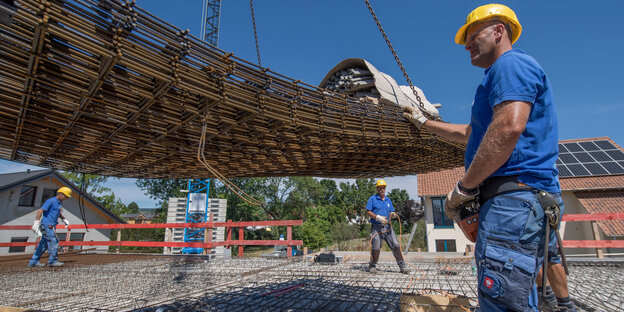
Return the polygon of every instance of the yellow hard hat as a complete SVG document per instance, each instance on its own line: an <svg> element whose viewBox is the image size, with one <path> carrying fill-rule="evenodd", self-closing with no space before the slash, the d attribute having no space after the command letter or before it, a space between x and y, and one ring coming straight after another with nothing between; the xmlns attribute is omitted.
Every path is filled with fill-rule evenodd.
<svg viewBox="0 0 624 312"><path fill-rule="evenodd" d="M271 232L271 228L269 227L265 228L266 231Z"/></svg>
<svg viewBox="0 0 624 312"><path fill-rule="evenodd" d="M378 180L376 183L376 187L385 186L383 187L387 186L386 182L383 180Z"/></svg>
<svg viewBox="0 0 624 312"><path fill-rule="evenodd" d="M57 193L61 193L71 198L72 196L72 190L68 187L61 187L57 192Z"/></svg>
<svg viewBox="0 0 624 312"><path fill-rule="evenodd" d="M511 29L512 44L518 40L522 31L522 27L513 10L506 6L501 4L487 4L474 9L467 17L465 24L459 29L455 37L455 42L458 44L466 44L466 33L468 28L475 23L498 18L509 25Z"/></svg>

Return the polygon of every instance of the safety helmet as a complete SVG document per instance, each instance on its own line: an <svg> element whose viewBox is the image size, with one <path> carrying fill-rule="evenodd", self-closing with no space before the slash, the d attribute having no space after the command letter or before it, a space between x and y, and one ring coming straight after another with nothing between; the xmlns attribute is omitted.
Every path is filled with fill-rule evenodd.
<svg viewBox="0 0 624 312"><path fill-rule="evenodd" d="M271 232L272 231L270 227L266 227L265 229L267 232Z"/></svg>
<svg viewBox="0 0 624 312"><path fill-rule="evenodd" d="M376 187L385 186L383 187L387 186L386 182L383 180L378 180L376 183Z"/></svg>
<svg viewBox="0 0 624 312"><path fill-rule="evenodd" d="M472 25L479 22L496 19L499 19L508 24L511 30L511 35L512 39L510 43L514 44L519 38L522 31L522 27L514 11L505 5L494 3L480 6L472 11L467 17L465 24L456 32L455 41L458 44L466 44L466 37L467 29Z"/></svg>
<svg viewBox="0 0 624 312"><path fill-rule="evenodd" d="M57 192L57 193L61 193L71 198L72 196L72 190L68 187L61 187Z"/></svg>

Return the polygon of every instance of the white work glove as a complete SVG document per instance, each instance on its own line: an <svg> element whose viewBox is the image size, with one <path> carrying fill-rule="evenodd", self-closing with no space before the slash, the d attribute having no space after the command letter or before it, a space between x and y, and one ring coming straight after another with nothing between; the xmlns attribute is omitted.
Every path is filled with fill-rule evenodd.
<svg viewBox="0 0 624 312"><path fill-rule="evenodd" d="M454 189L447 195L446 200L444 206L445 214L450 218L456 221L460 221L460 212L458 208L460 205L472 200L480 193L478 187L474 192L470 193L465 192L460 189L460 182L458 181Z"/></svg>
<svg viewBox="0 0 624 312"><path fill-rule="evenodd" d="M412 106L405 106L404 108L403 117L410 121L419 129L420 129L425 122L429 120L428 119L423 113L420 109Z"/></svg>
<svg viewBox="0 0 624 312"><path fill-rule="evenodd" d="M393 218L397 218L398 216L394 211L390 213L390 218L392 219Z"/></svg>
<svg viewBox="0 0 624 312"><path fill-rule="evenodd" d="M64 218L63 220L62 218L62 222L65 224L65 228L66 228L68 227L70 223L68 219Z"/></svg>
<svg viewBox="0 0 624 312"><path fill-rule="evenodd" d="M41 226L40 220L35 220L31 229L37 237L41 237L42 235L41 229L40 228L40 224Z"/></svg>
<svg viewBox="0 0 624 312"><path fill-rule="evenodd" d="M389 223L386 217L380 215L376 215L375 219L380 222L384 225L388 224Z"/></svg>

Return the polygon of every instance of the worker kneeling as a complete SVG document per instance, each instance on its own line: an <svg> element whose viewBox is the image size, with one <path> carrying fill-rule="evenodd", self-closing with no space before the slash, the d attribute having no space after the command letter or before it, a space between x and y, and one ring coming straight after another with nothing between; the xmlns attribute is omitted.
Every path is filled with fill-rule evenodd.
<svg viewBox="0 0 624 312"><path fill-rule="evenodd" d="M397 217L391 200L385 196L386 184L384 180L380 180L376 182L377 194L371 196L368 201L366 207L367 211L366 214L370 217L371 223L371 257L368 271L373 273L377 271L376 266L379 259L381 246L381 239L385 240L387 244L392 251L402 274L409 274L409 270L407 267L400 249L400 245L390 224L389 219Z"/></svg>

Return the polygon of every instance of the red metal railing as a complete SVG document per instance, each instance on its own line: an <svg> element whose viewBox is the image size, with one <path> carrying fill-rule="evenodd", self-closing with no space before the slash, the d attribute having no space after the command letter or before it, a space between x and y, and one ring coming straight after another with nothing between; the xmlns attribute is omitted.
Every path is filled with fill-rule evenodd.
<svg viewBox="0 0 624 312"><path fill-rule="evenodd" d="M224 246L229 249L232 246L239 246L239 257L243 257L243 246L258 246L287 245L287 256L290 257L292 253L292 246L297 245L303 245L303 240L292 240L292 226L298 226L302 225L302 220L263 221L239 222L233 222L229 220L225 222L185 223L161 223L139 224L88 224L86 228L83 224L68 225L67 229L64 225L57 225L56 230L67 230L66 240L58 242L60 246L115 246L119 247L124 246L149 247L191 247L208 249L219 246ZM121 241L119 234L117 241L70 241L70 234L71 230L85 229L117 229L119 230L141 228L139 229L154 228L205 228L204 242L191 243L177 242L126 241ZM244 228L253 226L287 226L287 236L285 240L244 240ZM227 237L226 240L218 242L212 242L212 229L216 227L225 227ZM39 242L18 242L8 243L0 242L0 247L11 247L34 246ZM31 230L31 225L0 225L0 230ZM232 240L232 229L239 228L238 240Z"/></svg>
<svg viewBox="0 0 624 312"><path fill-rule="evenodd" d="M584 221L591 221L595 240L563 240L563 247L568 248L596 248L597 257L602 257L602 252L601 248L624 248L624 240L599 240L599 233L596 221L617 220L624 220L624 213L597 213L595 214L567 214L562 217L562 221L569 221L573 222Z"/></svg>

